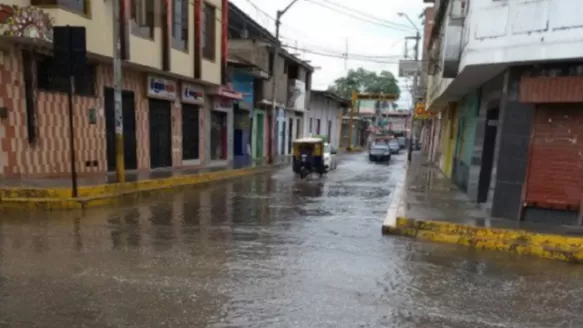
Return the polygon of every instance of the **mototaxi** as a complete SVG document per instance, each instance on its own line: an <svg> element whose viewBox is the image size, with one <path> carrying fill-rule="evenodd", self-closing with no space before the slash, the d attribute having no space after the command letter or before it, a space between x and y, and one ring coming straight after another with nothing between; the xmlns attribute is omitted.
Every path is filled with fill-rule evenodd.
<svg viewBox="0 0 583 328"><path fill-rule="evenodd" d="M326 171L324 160L324 141L319 138L301 138L303 139L298 139L293 142L293 170L297 175L299 173L301 180L312 173L318 173L321 177Z"/></svg>

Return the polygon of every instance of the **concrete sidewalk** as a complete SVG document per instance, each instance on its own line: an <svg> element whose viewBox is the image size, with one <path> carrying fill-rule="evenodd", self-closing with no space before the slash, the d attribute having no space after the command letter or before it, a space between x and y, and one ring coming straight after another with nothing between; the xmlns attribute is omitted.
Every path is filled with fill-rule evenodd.
<svg viewBox="0 0 583 328"><path fill-rule="evenodd" d="M384 234L394 234L440 242L454 243L484 249L502 250L520 254L531 255L580 263L583 262L583 227L577 226L552 225L492 218L475 202L459 189L433 165L427 162L421 154L416 153L407 168L407 173L397 185L397 189L391 203L382 229Z"/></svg>
<svg viewBox="0 0 583 328"><path fill-rule="evenodd" d="M12 208L33 210L34 209L50 210L55 209L75 209L107 205L140 198L162 190L176 190L180 188L263 172L287 165L291 162L291 157L285 156L277 158L274 164L270 165L265 161L258 161L242 168L225 163L221 165L213 165L197 168L151 170L150 172L129 172L127 176L127 182L119 183L115 180L115 176L110 173L88 178L79 179L78 197L72 198L71 193L71 182L67 179L55 179L5 180L0 183L0 209L8 209Z"/></svg>

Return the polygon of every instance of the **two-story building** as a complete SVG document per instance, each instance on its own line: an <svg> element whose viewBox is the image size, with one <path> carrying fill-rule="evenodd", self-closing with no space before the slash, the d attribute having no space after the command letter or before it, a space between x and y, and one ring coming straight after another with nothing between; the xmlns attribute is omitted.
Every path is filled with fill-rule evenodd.
<svg viewBox="0 0 583 328"><path fill-rule="evenodd" d="M304 114L310 99L311 81L311 76L314 70L312 66L283 49L279 50L279 59L274 61L274 48L279 42L272 34L234 5L230 3L229 14L229 57L233 62L233 72L243 72L254 77L254 103L251 128L251 152L254 158L266 157L269 153L269 146L273 147L274 154L285 155L291 154L291 144L294 139L302 136L304 121ZM276 136L270 141L273 132Z"/></svg>
<svg viewBox="0 0 583 328"><path fill-rule="evenodd" d="M0 177L9 178L58 177L69 176L71 163L68 128L67 94L68 80L55 76L52 52L53 26L81 26L86 28L87 64L75 73L73 102L76 167L80 175L104 173L115 169L115 129L112 57L114 52L113 1L9 0L0 5L0 156ZM170 1L120 0L120 43L123 62L123 88L122 97L125 167L129 170L149 170L157 168L206 165L215 160L226 162L231 159L232 135L228 133L233 114L232 102L242 97L223 85L222 73L226 63L226 25L229 18L222 12L228 5L227 0L176 0Z"/></svg>
<svg viewBox="0 0 583 328"><path fill-rule="evenodd" d="M303 135L308 137L315 136L325 136L330 144L336 148L340 148L340 143L343 111L348 105L348 100L342 98L331 92L327 91L312 90L308 109L305 115L305 122Z"/></svg>
<svg viewBox="0 0 583 328"><path fill-rule="evenodd" d="M579 0L494 1L490 0L424 0L435 3L434 25L428 43L430 58L427 99L427 109L442 112L441 134L438 160L442 169L477 202L483 203L494 217L553 222L580 222L583 186L583 144L578 138L583 135L583 63L581 57L583 42L579 36L583 31L583 2Z"/></svg>

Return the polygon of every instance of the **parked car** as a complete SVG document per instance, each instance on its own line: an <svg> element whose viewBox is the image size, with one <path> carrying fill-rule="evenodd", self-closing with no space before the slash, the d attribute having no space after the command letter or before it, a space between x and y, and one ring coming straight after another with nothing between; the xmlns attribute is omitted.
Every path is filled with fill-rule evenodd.
<svg viewBox="0 0 583 328"><path fill-rule="evenodd" d="M369 160L375 162L379 161L380 162L385 162L390 160L391 156L391 151L388 144L384 143L374 143L369 150Z"/></svg>
<svg viewBox="0 0 583 328"><path fill-rule="evenodd" d="M325 143L324 146L324 166L327 171L329 171L333 170L337 168L337 150L332 147L329 143Z"/></svg>
<svg viewBox="0 0 583 328"><path fill-rule="evenodd" d="M399 153L401 149L400 143L395 139L389 141L388 146L390 150L391 154L399 154Z"/></svg>
<svg viewBox="0 0 583 328"><path fill-rule="evenodd" d="M397 140L399 144L401 149L405 149L407 144L406 142L406 138L404 137L397 137Z"/></svg>

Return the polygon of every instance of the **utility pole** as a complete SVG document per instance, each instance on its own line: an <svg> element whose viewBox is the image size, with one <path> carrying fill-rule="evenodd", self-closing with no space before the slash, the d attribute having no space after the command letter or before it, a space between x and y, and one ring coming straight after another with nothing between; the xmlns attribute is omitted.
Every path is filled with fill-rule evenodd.
<svg viewBox="0 0 583 328"><path fill-rule="evenodd" d="M115 122L115 157L117 182L125 182L124 151L123 128L122 88L123 88L122 68L121 55L121 43L120 36L121 32L120 23L120 1L113 1L113 22L114 44L113 64L114 78L114 100Z"/></svg>
<svg viewBox="0 0 583 328"><path fill-rule="evenodd" d="M276 72L278 68L279 60L279 54L280 46L279 35L280 31L281 17L289 10L291 6L295 4L299 0L293 0L281 11L277 11L275 25L276 23L276 31L275 33L276 43L274 46L273 57L272 80L272 108L271 131L270 136L268 142L269 148L269 152L268 163L273 165L274 161L274 150L275 146L278 121L277 120L277 103L276 99L277 93L277 83Z"/></svg>
<svg viewBox="0 0 583 328"><path fill-rule="evenodd" d="M354 116L356 111L357 99L357 92L353 90L352 93L351 102L351 106L349 119L348 130L349 131L348 136L348 140L347 151L351 151L352 149L352 138L353 132Z"/></svg>
<svg viewBox="0 0 583 328"><path fill-rule="evenodd" d="M417 69L414 76L413 80L412 99L413 97L412 103L412 107L410 115L410 136L408 154L408 162L412 162L413 140L413 127L415 111L416 104L417 100L418 78L420 74L421 65L419 63L419 49L420 33L418 30L415 37L414 59L417 66Z"/></svg>

